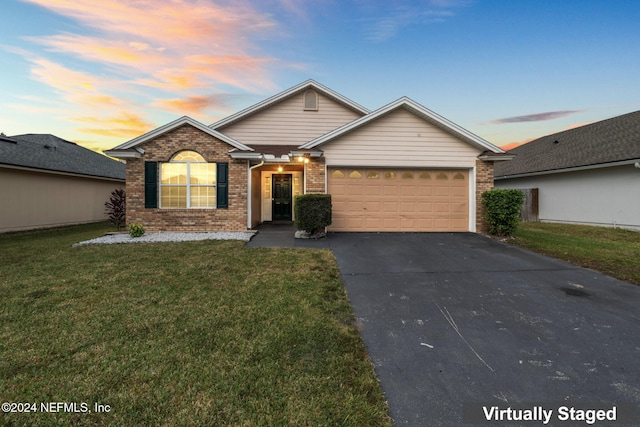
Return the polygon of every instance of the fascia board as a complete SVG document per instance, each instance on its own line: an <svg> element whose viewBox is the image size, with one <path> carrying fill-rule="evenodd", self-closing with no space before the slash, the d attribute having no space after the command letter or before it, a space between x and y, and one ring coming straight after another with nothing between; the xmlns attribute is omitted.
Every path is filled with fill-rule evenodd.
<svg viewBox="0 0 640 427"><path fill-rule="evenodd" d="M210 135L215 137L232 146L241 150L248 151L253 151L253 149L195 120L187 116L184 116L157 128L149 132L131 140L112 149L112 151L123 150L133 148L159 136L185 124L188 124Z"/></svg>
<svg viewBox="0 0 640 427"><path fill-rule="evenodd" d="M338 93L320 84L313 80L307 80L291 88L277 94L249 107L216 122L208 126L213 129L216 129L237 121L256 112L264 109L283 100L307 87L312 88L322 93L338 100L342 103L363 114L367 114L371 111Z"/></svg>
<svg viewBox="0 0 640 427"><path fill-rule="evenodd" d="M138 158L142 157L142 153L141 153L137 151L119 150L114 149L110 150L105 150L104 153L108 156L114 157L117 158Z"/></svg>

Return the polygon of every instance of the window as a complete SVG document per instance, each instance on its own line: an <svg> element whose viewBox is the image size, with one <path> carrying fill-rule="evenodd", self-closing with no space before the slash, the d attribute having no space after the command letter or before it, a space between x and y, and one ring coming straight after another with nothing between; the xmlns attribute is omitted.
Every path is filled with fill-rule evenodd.
<svg viewBox="0 0 640 427"><path fill-rule="evenodd" d="M316 92L312 90L307 90L304 94L304 110L317 111L318 109L318 96Z"/></svg>
<svg viewBox="0 0 640 427"><path fill-rule="evenodd" d="M216 208L216 163L208 163L199 153L192 151L182 151L177 154L167 163L161 163L160 174L160 208Z"/></svg>

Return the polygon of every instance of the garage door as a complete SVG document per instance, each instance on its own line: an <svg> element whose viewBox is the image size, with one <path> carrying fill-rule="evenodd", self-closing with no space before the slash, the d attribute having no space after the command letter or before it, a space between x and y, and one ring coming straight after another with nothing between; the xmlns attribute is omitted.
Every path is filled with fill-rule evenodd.
<svg viewBox="0 0 640 427"><path fill-rule="evenodd" d="M469 231L469 170L388 169L347 167L343 168L332 167L328 169L328 191L332 196L333 211L331 231L370 231Z"/></svg>

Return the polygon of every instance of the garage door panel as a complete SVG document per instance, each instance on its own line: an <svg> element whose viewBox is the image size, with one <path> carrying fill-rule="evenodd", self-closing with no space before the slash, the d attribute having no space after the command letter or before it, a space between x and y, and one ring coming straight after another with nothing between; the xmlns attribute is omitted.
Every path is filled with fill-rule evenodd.
<svg viewBox="0 0 640 427"><path fill-rule="evenodd" d="M330 231L468 231L469 223L469 205L468 170L446 170L359 168L355 174L356 168L342 168L343 174L337 174L335 169L329 167L328 180L329 192L332 196L333 210L333 223L330 227Z"/></svg>

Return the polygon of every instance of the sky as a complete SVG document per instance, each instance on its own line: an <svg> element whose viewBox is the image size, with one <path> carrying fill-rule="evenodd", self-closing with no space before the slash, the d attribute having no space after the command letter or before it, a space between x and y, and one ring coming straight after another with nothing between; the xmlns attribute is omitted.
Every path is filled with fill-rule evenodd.
<svg viewBox="0 0 640 427"><path fill-rule="evenodd" d="M49 133L98 151L114 147L186 114L207 125L311 78L373 111L404 95L496 145L507 148L533 139L640 109L640 0L631 0L112 0L2 0L0 7L0 131L6 135Z"/></svg>

